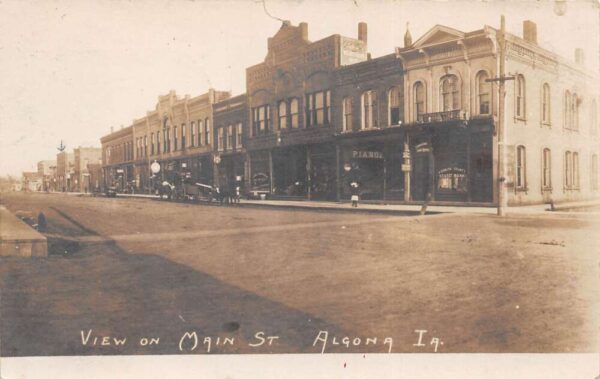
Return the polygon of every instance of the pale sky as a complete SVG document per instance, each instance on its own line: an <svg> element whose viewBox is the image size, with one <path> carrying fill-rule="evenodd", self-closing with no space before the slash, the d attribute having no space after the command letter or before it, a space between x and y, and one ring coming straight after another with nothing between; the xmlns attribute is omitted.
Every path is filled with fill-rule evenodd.
<svg viewBox="0 0 600 379"><path fill-rule="evenodd" d="M267 53L267 38L276 33L282 23L267 16L260 1L233 1L145 0L123 1L93 0L54 1L46 0L13 1L0 0L0 175L19 175L22 170L34 170L38 160L54 159L61 139L65 141L68 151L78 146L100 146L100 137L109 133L111 127L129 126L134 118L142 117L155 107L158 96L172 89L179 95L200 95L210 88L232 91L233 96L245 92L245 68L262 61ZM508 32L521 36L523 20L530 19L538 24L538 44L572 60L574 47L584 47L587 67L598 72L599 8L597 1L569 1L565 15L556 16L553 1L377 1L373 0L299 1L265 0L269 13L280 18L309 24L309 38L314 41L335 33L356 38L358 21L368 22L368 47L374 58L391 52L401 45L407 21L414 41L437 23L465 31L480 29L485 24L499 28L500 14L505 14Z"/></svg>

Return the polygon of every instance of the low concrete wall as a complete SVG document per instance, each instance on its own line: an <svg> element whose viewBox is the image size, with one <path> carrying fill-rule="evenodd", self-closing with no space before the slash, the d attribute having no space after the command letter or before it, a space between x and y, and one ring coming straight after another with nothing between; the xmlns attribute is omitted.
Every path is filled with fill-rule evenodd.
<svg viewBox="0 0 600 379"><path fill-rule="evenodd" d="M4 207L0 205L0 256L38 257L48 257L47 238L12 214Z"/></svg>

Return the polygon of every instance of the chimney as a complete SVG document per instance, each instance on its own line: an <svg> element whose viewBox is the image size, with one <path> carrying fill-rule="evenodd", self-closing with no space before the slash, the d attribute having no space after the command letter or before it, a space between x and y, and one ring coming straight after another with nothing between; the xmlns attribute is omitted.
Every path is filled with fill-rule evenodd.
<svg viewBox="0 0 600 379"><path fill-rule="evenodd" d="M299 26L301 30L302 39L306 41L308 41L308 24L305 22L301 22L299 25Z"/></svg>
<svg viewBox="0 0 600 379"><path fill-rule="evenodd" d="M523 38L527 41L532 43L537 44L537 26L533 21L527 20L523 22Z"/></svg>
<svg viewBox="0 0 600 379"><path fill-rule="evenodd" d="M360 22L358 25L358 40L363 41L366 45L368 36L367 33L367 23L363 22Z"/></svg>
<svg viewBox="0 0 600 379"><path fill-rule="evenodd" d="M584 50L581 48L576 48L575 51L575 62L580 65L584 65L585 61L584 56Z"/></svg>

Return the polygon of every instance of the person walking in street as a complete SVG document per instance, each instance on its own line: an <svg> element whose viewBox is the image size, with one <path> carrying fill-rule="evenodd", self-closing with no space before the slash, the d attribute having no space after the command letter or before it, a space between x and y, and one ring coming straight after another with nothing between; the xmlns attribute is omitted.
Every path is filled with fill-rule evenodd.
<svg viewBox="0 0 600 379"><path fill-rule="evenodd" d="M352 207L358 207L359 195L358 183L356 182L352 182L351 185L351 195Z"/></svg>

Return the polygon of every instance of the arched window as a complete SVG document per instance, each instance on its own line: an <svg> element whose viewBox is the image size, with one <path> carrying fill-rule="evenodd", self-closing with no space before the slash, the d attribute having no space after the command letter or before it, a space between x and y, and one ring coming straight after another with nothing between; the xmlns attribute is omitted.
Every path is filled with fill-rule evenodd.
<svg viewBox="0 0 600 379"><path fill-rule="evenodd" d="M517 147L516 174L516 187L519 189L526 189L526 152L525 147L521 145Z"/></svg>
<svg viewBox="0 0 600 379"><path fill-rule="evenodd" d="M526 95L525 80L523 75L518 75L516 81L516 95L515 116L522 119L525 119L526 111Z"/></svg>
<svg viewBox="0 0 600 379"><path fill-rule="evenodd" d="M417 120L421 117L418 117L422 115L426 112L426 99L425 88L423 83L419 81L419 82L415 83L414 88L414 98L415 120Z"/></svg>
<svg viewBox="0 0 600 379"><path fill-rule="evenodd" d="M287 105L286 101L283 100L279 102L278 108L278 112L279 126L278 124L279 129L283 129L287 128L287 122L288 124L287 115Z"/></svg>
<svg viewBox="0 0 600 379"><path fill-rule="evenodd" d="M401 112L403 104L402 92L400 86L396 86L391 88L388 92L388 107L389 125L400 125L403 117Z"/></svg>
<svg viewBox="0 0 600 379"><path fill-rule="evenodd" d="M486 81L490 76L484 71L479 72L477 77L478 89L478 107L480 115L487 115L491 113L491 83Z"/></svg>
<svg viewBox="0 0 600 379"><path fill-rule="evenodd" d="M460 94L457 77L454 75L447 75L442 78L440 82L441 100L442 107L441 111L449 111L456 110L460 108Z"/></svg>
<svg viewBox="0 0 600 379"><path fill-rule="evenodd" d="M564 129L571 129L572 127L572 115L571 110L572 112L572 99L570 91L567 90L565 93L564 100Z"/></svg>
<svg viewBox="0 0 600 379"><path fill-rule="evenodd" d="M299 124L299 108L298 99L296 98L292 98L290 102L290 115L291 127L294 128L298 128Z"/></svg>
<svg viewBox="0 0 600 379"><path fill-rule="evenodd" d="M362 119L363 121L361 125L362 129L369 129L377 127L377 98L375 90L371 90L363 93L362 95L363 115Z"/></svg>
<svg viewBox="0 0 600 379"><path fill-rule="evenodd" d="M542 115L542 122L545 124L551 124L551 106L550 87L548 83L544 83L542 89L542 107L541 111Z"/></svg>
<svg viewBox="0 0 600 379"><path fill-rule="evenodd" d="M342 131L346 132L348 131L352 131L352 98L348 97L343 99L343 104L342 102L343 110L343 120Z"/></svg>
<svg viewBox="0 0 600 379"><path fill-rule="evenodd" d="M543 148L542 165L542 189L551 189L551 152L549 148Z"/></svg>

